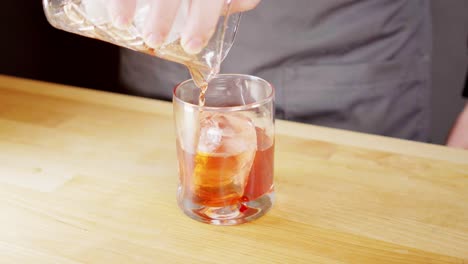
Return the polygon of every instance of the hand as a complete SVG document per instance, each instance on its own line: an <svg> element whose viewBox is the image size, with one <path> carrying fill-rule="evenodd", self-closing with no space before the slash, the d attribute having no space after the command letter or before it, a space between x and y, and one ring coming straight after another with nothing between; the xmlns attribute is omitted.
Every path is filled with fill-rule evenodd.
<svg viewBox="0 0 468 264"><path fill-rule="evenodd" d="M217 22L227 0L191 0L188 18L188 20L181 35L181 42L182 46L187 53L196 54L202 50L214 33ZM143 36L147 45L153 48L156 48L163 44L169 33L176 16L181 0L149 0L151 5L150 10L150 14L146 19L145 25L143 31ZM136 7L136 0L107 0L108 8L114 24L120 28L127 26L132 21ZM259 4L260 0L232 0L231 12L243 12L254 8Z"/></svg>
<svg viewBox="0 0 468 264"><path fill-rule="evenodd" d="M468 104L467 102L461 114L458 117L449 135L447 143L447 146L465 149L468 149Z"/></svg>

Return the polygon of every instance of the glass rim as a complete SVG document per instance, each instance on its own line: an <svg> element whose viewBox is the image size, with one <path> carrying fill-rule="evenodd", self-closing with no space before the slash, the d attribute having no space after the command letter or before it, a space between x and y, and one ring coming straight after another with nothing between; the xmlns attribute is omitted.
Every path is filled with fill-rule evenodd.
<svg viewBox="0 0 468 264"><path fill-rule="evenodd" d="M193 82L193 79L189 79L182 82L176 85L173 89L173 100L177 103L197 109L201 109L204 111L230 112L238 111L247 110L258 107L272 101L274 99L275 91L274 86L267 81L259 77L251 75L245 74L218 74L214 79L225 77L240 77L245 79L249 79L261 82L271 89L270 93L264 98L258 101L249 104L236 106L221 107L205 106L201 106L187 102L183 100L176 95L177 90L181 87L185 85L190 82Z"/></svg>

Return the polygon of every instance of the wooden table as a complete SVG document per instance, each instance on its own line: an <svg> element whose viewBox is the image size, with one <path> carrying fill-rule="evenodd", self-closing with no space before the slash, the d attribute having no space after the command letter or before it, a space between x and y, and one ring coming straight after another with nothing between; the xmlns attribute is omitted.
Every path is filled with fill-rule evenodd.
<svg viewBox="0 0 468 264"><path fill-rule="evenodd" d="M231 227L212 226L196 222L182 214L175 204L175 193L177 181L172 109L169 103L8 77L0 75L0 263L468 263L468 152L438 146L281 121L277 122L276 182L277 202L267 215L252 223Z"/></svg>

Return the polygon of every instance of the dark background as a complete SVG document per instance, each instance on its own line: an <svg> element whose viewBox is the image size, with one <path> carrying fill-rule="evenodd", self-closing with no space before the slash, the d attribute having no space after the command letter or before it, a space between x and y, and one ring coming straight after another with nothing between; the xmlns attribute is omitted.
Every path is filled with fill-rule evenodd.
<svg viewBox="0 0 468 264"><path fill-rule="evenodd" d="M0 74L10 75L109 91L114 92L121 92L118 81L119 48L113 45L64 32L56 29L49 25L43 13L41 0L8 0L2 2L0 13ZM437 143L444 143L448 132L461 109L465 103L461 96L467 71L468 59L467 39L468 35L468 0L432 0L434 37L433 41L434 49L432 105L432 142Z"/></svg>
<svg viewBox="0 0 468 264"><path fill-rule="evenodd" d="M0 47L0 74L11 75L28 78L92 88L97 88L109 91L118 91L118 54L119 48L111 44L82 37L72 34L57 30L48 24L42 9L42 0L9 0L2 2L2 7L0 11L0 32L1 36Z"/></svg>

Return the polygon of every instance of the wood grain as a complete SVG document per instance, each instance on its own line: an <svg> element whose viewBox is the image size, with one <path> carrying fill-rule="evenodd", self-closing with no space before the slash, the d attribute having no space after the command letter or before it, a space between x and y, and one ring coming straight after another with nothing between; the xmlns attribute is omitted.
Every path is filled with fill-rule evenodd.
<svg viewBox="0 0 468 264"><path fill-rule="evenodd" d="M176 206L175 193L177 180L172 110L170 103L9 77L0 75L0 263L468 263L468 152L438 146L282 121L277 121L277 145L275 171L277 201L270 213L253 223L232 227L219 227L198 223L183 215Z"/></svg>

